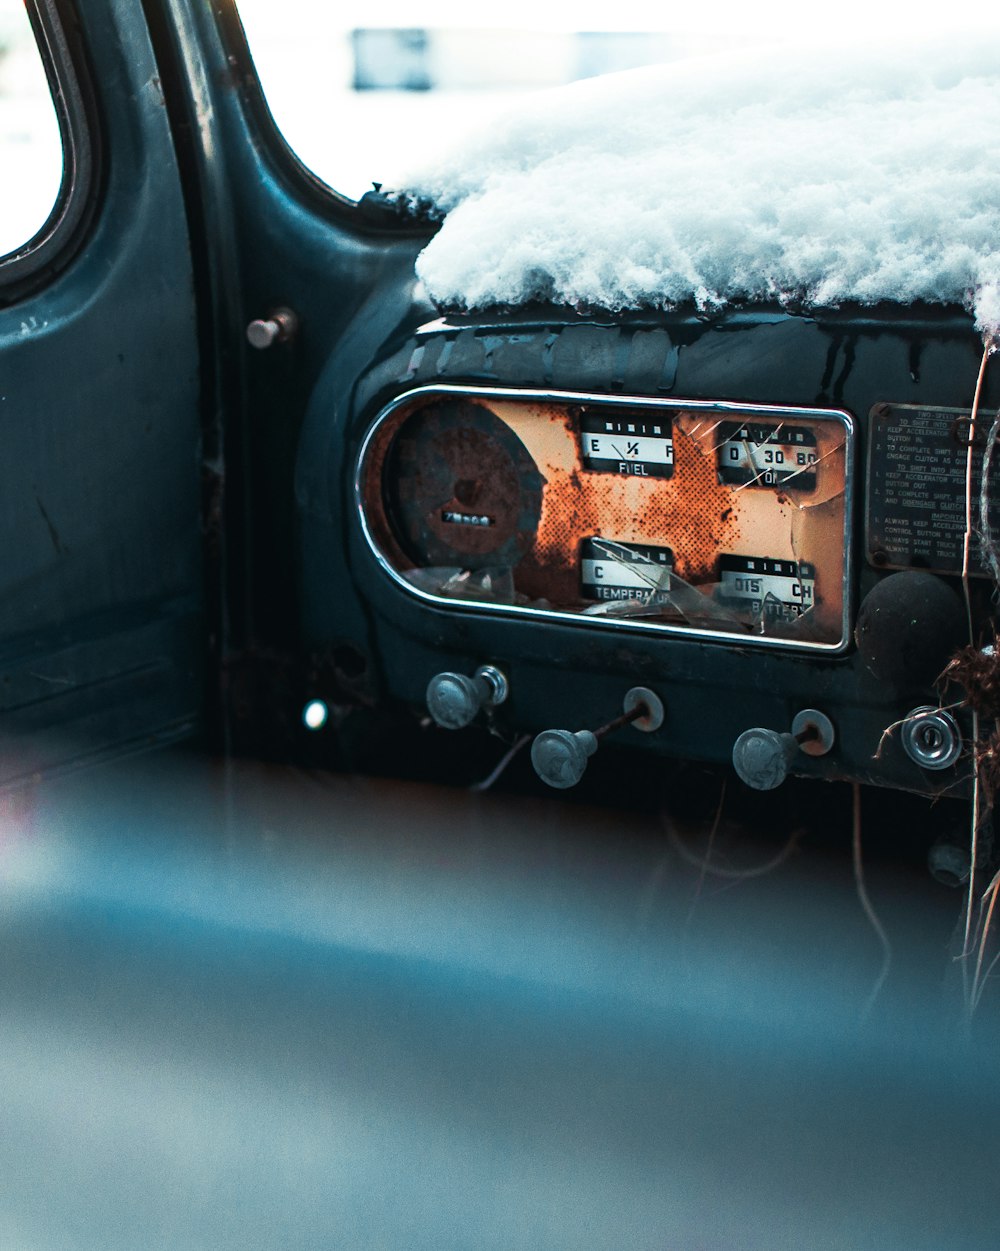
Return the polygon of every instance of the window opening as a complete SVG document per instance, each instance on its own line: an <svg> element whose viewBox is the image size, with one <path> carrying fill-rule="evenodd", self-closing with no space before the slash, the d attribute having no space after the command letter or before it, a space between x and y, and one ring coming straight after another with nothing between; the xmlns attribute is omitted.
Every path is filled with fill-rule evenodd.
<svg viewBox="0 0 1000 1251"><path fill-rule="evenodd" d="M0 257L17 251L42 229L56 203L63 176L64 154L58 121L38 46L22 0L0 0L0 183L4 188L0 200Z"/></svg>

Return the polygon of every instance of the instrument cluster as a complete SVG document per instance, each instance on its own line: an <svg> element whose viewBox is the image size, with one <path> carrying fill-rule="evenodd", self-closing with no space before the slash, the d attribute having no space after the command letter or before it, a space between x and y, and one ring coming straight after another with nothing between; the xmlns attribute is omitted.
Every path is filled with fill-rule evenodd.
<svg viewBox="0 0 1000 1251"><path fill-rule="evenodd" d="M854 426L846 411L438 386L403 393L379 413L363 444L357 466L357 501L365 537L385 571L410 593L457 610L539 615L598 627L617 626L750 644L839 652L849 643Z"/></svg>

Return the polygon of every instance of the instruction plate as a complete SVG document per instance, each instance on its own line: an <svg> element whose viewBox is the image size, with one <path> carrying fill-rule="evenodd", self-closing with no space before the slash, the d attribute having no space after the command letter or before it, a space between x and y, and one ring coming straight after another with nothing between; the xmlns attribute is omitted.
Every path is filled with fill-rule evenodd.
<svg viewBox="0 0 1000 1251"><path fill-rule="evenodd" d="M879 568L918 569L947 574L962 574L967 505L966 492L971 414L969 410L882 404L872 410L868 457L866 539L868 561ZM970 550L970 576L985 576L978 540L983 446L988 422L983 422L983 431L973 435L970 500L973 540ZM1000 508L994 501L990 509L990 529L994 536L1000 535Z"/></svg>

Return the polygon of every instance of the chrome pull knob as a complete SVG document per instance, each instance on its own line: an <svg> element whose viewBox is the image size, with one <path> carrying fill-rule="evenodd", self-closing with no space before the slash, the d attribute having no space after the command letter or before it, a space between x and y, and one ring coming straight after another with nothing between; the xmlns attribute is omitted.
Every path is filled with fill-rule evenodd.
<svg viewBox="0 0 1000 1251"><path fill-rule="evenodd" d="M833 725L825 714L813 708L797 713L790 733L757 727L746 730L737 739L733 747L732 760L735 771L745 784L756 790L773 790L785 781L800 751L813 756L823 755L831 750L835 737Z"/></svg>
<svg viewBox="0 0 1000 1251"><path fill-rule="evenodd" d="M637 687L629 690L625 696L622 715L594 731L573 731L557 729L543 731L534 740L531 750L531 760L537 774L546 784L558 789L565 789L576 785L581 779L586 769L589 757L593 755L603 737L629 724L645 732L655 731L664 723L664 705L656 694L647 688Z"/></svg>
<svg viewBox="0 0 1000 1251"><path fill-rule="evenodd" d="M298 330L298 317L291 309L282 307L272 311L267 318L253 319L246 328L246 337L251 346L258 350L264 350L279 342L288 342Z"/></svg>
<svg viewBox="0 0 1000 1251"><path fill-rule="evenodd" d="M745 730L734 743L732 758L735 770L745 784L756 790L766 790L775 789L785 781L793 761L799 750L799 743L792 734L758 727Z"/></svg>
<svg viewBox="0 0 1000 1251"><path fill-rule="evenodd" d="M598 739L594 733L586 730L575 732L558 729L542 731L532 743L531 752L532 764L538 776L548 785L558 789L565 789L576 785L581 779L586 769L588 759L598 748Z"/></svg>
<svg viewBox="0 0 1000 1251"><path fill-rule="evenodd" d="M460 729L469 725L484 708L494 707L504 702L510 692L506 676L494 666L481 666L473 676L446 671L432 677L426 691L426 703L430 716L439 727L447 729Z"/></svg>

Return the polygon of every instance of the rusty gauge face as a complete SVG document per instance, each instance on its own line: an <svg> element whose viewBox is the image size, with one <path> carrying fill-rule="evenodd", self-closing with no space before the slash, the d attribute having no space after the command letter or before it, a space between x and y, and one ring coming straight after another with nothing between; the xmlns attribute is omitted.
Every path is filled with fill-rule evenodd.
<svg viewBox="0 0 1000 1251"><path fill-rule="evenodd" d="M358 465L357 500L365 536L384 569L411 593L457 609L542 614L580 622L834 652L847 645L849 626L853 421L844 411L463 388L435 387L403 394L379 414L364 443Z"/></svg>
<svg viewBox="0 0 1000 1251"><path fill-rule="evenodd" d="M531 548L540 519L543 481L536 465L515 432L488 408L459 398L433 402L417 410L402 424L390 446L384 470L382 501L394 532L414 567L453 566L474 570L489 567L515 568Z"/></svg>

